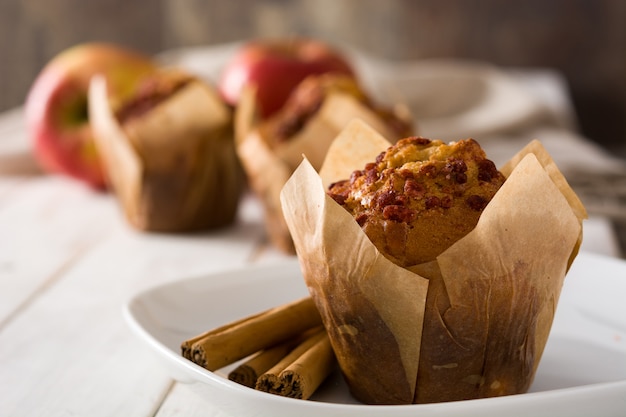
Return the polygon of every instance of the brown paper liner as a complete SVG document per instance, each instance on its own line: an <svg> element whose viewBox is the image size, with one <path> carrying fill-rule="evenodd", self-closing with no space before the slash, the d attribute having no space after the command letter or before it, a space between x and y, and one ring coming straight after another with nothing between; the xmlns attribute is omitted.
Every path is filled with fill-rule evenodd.
<svg viewBox="0 0 626 417"><path fill-rule="evenodd" d="M96 77L91 83L89 95L90 115L94 129L97 147L107 169L109 180L129 223L140 230L171 232L182 232L221 227L234 222L239 199L243 189L243 174L235 150L230 112L211 88L198 80L192 81L171 97L159 104L148 113L122 127L112 112L106 92L105 80Z"/></svg>
<svg viewBox="0 0 626 417"><path fill-rule="evenodd" d="M433 262L404 269L392 263L377 250L348 212L325 194L328 184L348 177L353 170L361 168L389 145L374 131L360 122L352 122L334 141L319 175L308 161L304 160L284 187L281 197L286 220L294 240L306 284L321 314L342 371L353 395L362 402L376 404L396 404L450 401L522 393L530 386L547 340L565 275L580 245L585 210L539 142L533 142L512 159L502 170L509 178L484 211L475 229L444 252Z"/></svg>
<svg viewBox="0 0 626 417"><path fill-rule="evenodd" d="M247 174L251 188L260 199L264 208L266 229L271 242L285 253L295 253L292 238L284 220L280 199L280 191L295 169L300 164L303 154L316 169L320 169L330 145L339 132L352 120L361 119L390 138L394 137L392 131L376 113L348 94L342 93L331 93L324 101L319 111L308 121L303 129L279 147L272 148L268 145L262 125L257 118L258 110L253 91L249 89L244 92L236 110L235 121L235 131L238 155Z"/></svg>

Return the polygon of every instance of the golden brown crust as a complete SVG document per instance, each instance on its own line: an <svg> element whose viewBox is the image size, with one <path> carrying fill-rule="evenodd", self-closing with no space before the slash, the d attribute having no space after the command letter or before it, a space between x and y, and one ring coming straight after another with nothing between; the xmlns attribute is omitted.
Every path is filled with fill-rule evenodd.
<svg viewBox="0 0 626 417"><path fill-rule="evenodd" d="M264 131L263 135L268 141L269 146L275 147L295 136L318 111L327 97L332 94L339 93L346 94L352 97L374 112L397 137L402 137L413 134L413 127L411 123L389 109L376 105L360 86L354 77L336 74L324 74L311 76L302 81L293 91L283 107L276 115L266 121L263 127Z"/></svg>
<svg viewBox="0 0 626 417"><path fill-rule="evenodd" d="M130 120L142 116L183 88L193 80L191 76L182 72L171 70L166 71L161 71L151 75L142 80L133 96L116 111L116 116L120 124L124 124Z"/></svg>
<svg viewBox="0 0 626 417"><path fill-rule="evenodd" d="M506 179L485 155L479 144L473 138L449 144L420 137L410 137L401 140L377 157L376 161L368 164L361 170L354 171L350 178L330 185L328 194L350 212L371 240L384 254L398 265L409 266L434 260L438 255L474 228L482 211Z"/></svg>
<svg viewBox="0 0 626 417"><path fill-rule="evenodd" d="M353 78L347 76L332 74L312 76L305 79L296 87L281 110L272 118L268 119L265 136L272 147L288 140L301 130L308 120L315 115L321 106L326 96L332 92L341 92L346 93L365 103L367 99Z"/></svg>

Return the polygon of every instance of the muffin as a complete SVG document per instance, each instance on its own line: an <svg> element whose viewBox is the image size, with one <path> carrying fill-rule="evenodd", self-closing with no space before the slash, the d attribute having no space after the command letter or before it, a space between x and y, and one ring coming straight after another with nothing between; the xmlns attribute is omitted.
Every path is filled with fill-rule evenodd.
<svg viewBox="0 0 626 417"><path fill-rule="evenodd" d="M547 341L564 278L576 256L582 237L582 221L586 216L585 209L539 141L533 141L497 171L474 140L463 140L448 144L416 138L403 139L393 146L364 123L353 122L336 138L319 173L305 159L282 189L281 199L286 221L291 232L306 285L320 312L341 370L354 398L369 404L412 404L473 399L523 393L530 387ZM405 236L412 225L425 228L408 241ZM415 198L405 199L404 189L417 190ZM429 196L440 200L430 208ZM418 174L422 165L428 174Z"/></svg>
<svg viewBox="0 0 626 417"><path fill-rule="evenodd" d="M170 69L156 72L142 81L133 95L114 112L109 105L104 79L95 79L90 87L90 117L93 121L96 144L107 168L108 179L129 223L137 229L158 232L186 232L219 228L231 224L235 219L239 200L244 184L244 176L235 149L231 111L222 101L212 86L182 71Z"/></svg>
<svg viewBox="0 0 626 417"><path fill-rule="evenodd" d="M479 144L473 138L449 144L420 137L410 137L401 140L377 156L376 160L353 172L349 178L332 184L328 192L332 198L350 212L374 245L392 261L401 266L409 266L434 260L442 252L474 228L482 211L506 179L486 156Z"/></svg>
<svg viewBox="0 0 626 417"><path fill-rule="evenodd" d="M296 87L281 110L268 119L259 120L256 116L258 112L252 89L246 91L237 107L235 117L235 133L238 153L252 190L259 197L264 209L266 230L272 244L286 253L294 254L293 243L283 217L279 196L281 188L305 155L315 168L321 167L330 143L349 122L355 119L363 120L379 131L383 136L392 138L413 134L413 125L408 115L400 109L391 109L376 105L354 78L336 74L309 76Z"/></svg>

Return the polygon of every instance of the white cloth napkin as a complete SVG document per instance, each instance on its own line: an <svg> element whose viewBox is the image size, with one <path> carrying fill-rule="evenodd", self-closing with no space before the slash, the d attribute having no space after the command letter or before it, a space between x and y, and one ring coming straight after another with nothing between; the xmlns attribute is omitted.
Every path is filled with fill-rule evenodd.
<svg viewBox="0 0 626 417"><path fill-rule="evenodd" d="M472 137L480 142L490 157L499 165L507 160L532 139L539 139L548 150L563 171L622 172L626 169L625 161L613 157L597 144L579 134L567 89L566 83L559 73L545 69L525 70L504 70L485 63L455 60L429 60L371 65L361 59L362 66L368 69L368 81L377 95L385 100L404 102L411 110L422 136L450 141Z"/></svg>

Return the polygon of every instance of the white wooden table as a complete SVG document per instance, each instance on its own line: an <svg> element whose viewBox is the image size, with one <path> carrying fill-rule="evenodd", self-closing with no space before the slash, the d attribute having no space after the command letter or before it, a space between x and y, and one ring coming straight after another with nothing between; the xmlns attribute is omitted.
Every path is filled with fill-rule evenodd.
<svg viewBox="0 0 626 417"><path fill-rule="evenodd" d="M224 414L208 405L186 386L172 380L158 361L130 331L122 317L123 306L132 295L150 286L250 264L281 262L287 257L268 246L264 235L259 204L250 195L242 202L237 225L217 232L188 235L163 235L138 233L127 225L111 195L94 193L78 183L65 178L38 174L31 161L13 148L26 140L19 109L0 116L0 153L5 152L0 167L0 416L215 416ZM620 254L610 223L603 218L595 218L585 224L585 242L582 249L616 256Z"/></svg>

